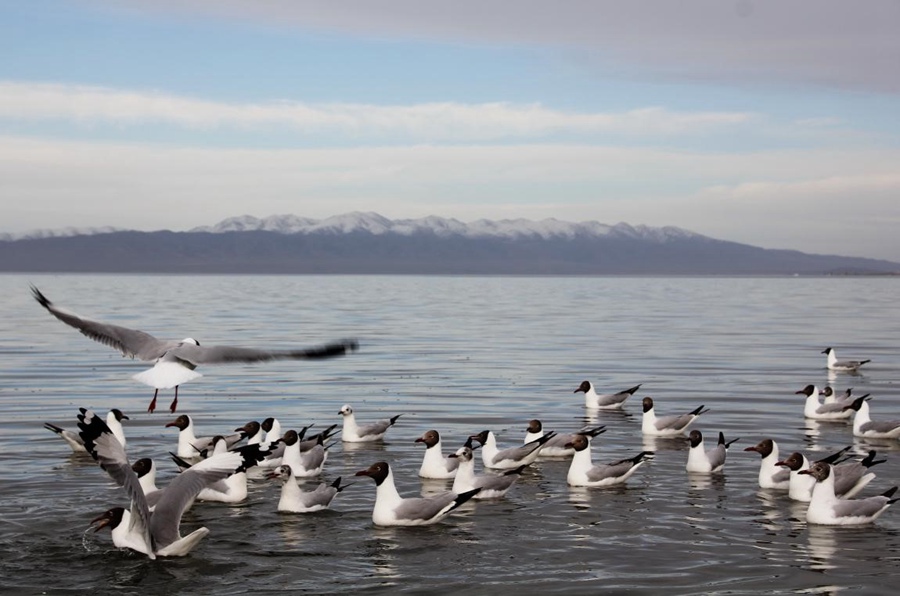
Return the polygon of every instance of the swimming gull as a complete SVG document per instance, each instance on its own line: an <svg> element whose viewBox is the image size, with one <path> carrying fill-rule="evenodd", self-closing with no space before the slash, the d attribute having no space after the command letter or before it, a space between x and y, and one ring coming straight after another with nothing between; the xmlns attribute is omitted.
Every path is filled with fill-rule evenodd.
<svg viewBox="0 0 900 596"><path fill-rule="evenodd" d="M574 392L584 392L585 396L585 406L590 409L618 409L622 408L626 400L636 392L641 387L641 383L635 386L612 394L598 394L590 381L584 380Z"/></svg>
<svg viewBox="0 0 900 596"><path fill-rule="evenodd" d="M369 476L376 482L376 497L372 517L374 524L380 526L415 526L430 525L441 521L454 510L477 494L481 489L476 489L460 494L450 491L430 497L406 498L401 497L396 488L392 470L387 462L381 461L372 465L367 469L356 472L356 476Z"/></svg>
<svg viewBox="0 0 900 596"><path fill-rule="evenodd" d="M567 482L570 486L589 487L606 487L625 483L654 453L650 451L643 451L633 457L606 464L593 464L590 447L591 441L587 436L577 435L572 441L572 447L575 451L567 475Z"/></svg>
<svg viewBox="0 0 900 596"><path fill-rule="evenodd" d="M826 354L827 359L826 363L827 369L834 371L849 372L857 372L861 366L871 361L870 359L862 360L838 360L834 348L828 347L820 353Z"/></svg>
<svg viewBox="0 0 900 596"><path fill-rule="evenodd" d="M724 433L719 432L717 446L706 451L701 430L692 430L689 434L690 447L686 467L686 471L694 473L716 473L722 471L724 467L728 448L739 439L735 439L725 442Z"/></svg>
<svg viewBox="0 0 900 596"><path fill-rule="evenodd" d="M695 421L697 417L709 411L702 405L687 414L677 415L670 415L658 417L655 413L654 402L651 397L644 397L642 403L643 408L642 429L643 434L652 436L671 437L683 434L687 427Z"/></svg>
<svg viewBox="0 0 900 596"><path fill-rule="evenodd" d="M345 404L338 413L343 417L343 424L342 441L347 442L374 442L382 439L389 428L394 425L402 414L399 414L390 418L364 425L358 425L356 421L353 409L349 404Z"/></svg>
<svg viewBox="0 0 900 596"><path fill-rule="evenodd" d="M828 525L859 525L871 523L876 519L892 504L898 500L893 497L899 487L895 486L880 495L861 499L843 499L835 496L835 476L830 464L818 462L799 473L813 476L816 481L806 516L808 523Z"/></svg>

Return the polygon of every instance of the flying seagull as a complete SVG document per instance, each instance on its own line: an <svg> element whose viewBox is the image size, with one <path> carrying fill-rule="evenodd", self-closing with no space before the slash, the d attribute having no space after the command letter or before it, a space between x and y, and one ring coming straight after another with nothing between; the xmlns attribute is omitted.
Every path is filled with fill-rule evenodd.
<svg viewBox="0 0 900 596"><path fill-rule="evenodd" d="M179 385L202 376L194 370L202 364L252 363L275 360L301 360L322 359L344 355L357 349L359 344L354 340L343 340L309 348L290 350L267 350L227 346L201 346L193 337L178 341L162 340L142 331L86 319L72 312L57 306L44 296L35 286L31 286L32 293L37 302L60 321L76 329L89 338L118 350L125 356L155 363L153 367L132 377L138 381L155 388L154 396L147 410L151 413L155 410L158 390L175 388L175 397L170 406L171 413L176 411Z"/></svg>

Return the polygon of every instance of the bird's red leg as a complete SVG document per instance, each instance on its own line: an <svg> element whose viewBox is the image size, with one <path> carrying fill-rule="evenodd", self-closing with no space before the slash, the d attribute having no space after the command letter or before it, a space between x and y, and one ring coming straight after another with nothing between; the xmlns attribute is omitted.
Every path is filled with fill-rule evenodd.
<svg viewBox="0 0 900 596"><path fill-rule="evenodd" d="M154 390L154 396L149 406L147 411L152 414L154 411L156 407L158 388Z"/></svg>
<svg viewBox="0 0 900 596"><path fill-rule="evenodd" d="M178 386L176 386L175 389L175 396L170 406L170 411L171 413L175 413L177 407L178 399Z"/></svg>

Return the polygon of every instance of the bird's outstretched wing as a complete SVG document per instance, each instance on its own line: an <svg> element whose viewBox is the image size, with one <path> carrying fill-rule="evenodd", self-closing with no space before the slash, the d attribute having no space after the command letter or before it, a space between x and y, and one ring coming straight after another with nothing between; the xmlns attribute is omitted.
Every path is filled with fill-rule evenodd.
<svg viewBox="0 0 900 596"><path fill-rule="evenodd" d="M308 348L293 350L265 350L227 346L208 346L196 345L185 342L169 350L167 357L173 357L190 363L196 366L203 364L251 363L275 360L308 360L323 359L341 356L354 351L358 348L358 343L354 340L343 340Z"/></svg>
<svg viewBox="0 0 900 596"><path fill-rule="evenodd" d="M150 529L158 548L163 548L180 539L180 521L184 512L203 488L228 477L244 464L244 458L240 452L224 452L205 459L180 473L166 488L163 496L157 504L152 517Z"/></svg>
<svg viewBox="0 0 900 596"><path fill-rule="evenodd" d="M87 337L117 350L126 356L138 358L145 361L154 360L163 355L173 342L160 340L145 332L116 325L99 322L84 318L72 312L57 306L44 296L35 286L31 286L32 294L36 301L55 317L64 323L78 330Z"/></svg>
<svg viewBox="0 0 900 596"><path fill-rule="evenodd" d="M131 529L145 537L146 544L152 548L150 529L150 515L149 507L138 477L129 463L123 446L116 438L103 420L90 410L81 407L78 419L79 435L83 441L86 449L115 482L125 490L131 500Z"/></svg>

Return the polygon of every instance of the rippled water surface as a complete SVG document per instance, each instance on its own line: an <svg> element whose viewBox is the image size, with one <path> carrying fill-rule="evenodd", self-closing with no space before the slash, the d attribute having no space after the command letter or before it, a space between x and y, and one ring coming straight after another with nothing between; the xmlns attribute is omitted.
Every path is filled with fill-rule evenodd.
<svg viewBox="0 0 900 596"><path fill-rule="evenodd" d="M849 424L807 424L796 391L808 383L872 393L873 418L900 418L900 313L897 280L884 278L633 278L0 276L0 587L4 593L239 593L387 591L496 592L503 591L589 593L602 589L635 593L888 593L900 567L900 506L885 513L873 526L858 528L808 527L801 507L756 486L759 457L741 450L769 436L783 449L826 452L851 444L861 453L873 446L853 439ZM183 518L186 531L205 525L211 533L189 557L154 561L112 548L108 533L84 533L92 517L127 500L90 458L77 458L43 423L73 428L78 407L120 408L132 418L126 427L129 454L156 458L162 485L175 473L167 453L177 445L166 394L156 414L145 413L152 391L129 378L147 366L127 359L56 321L31 299L27 284L36 283L52 300L83 315L148 331L160 337L281 348L356 336L362 349L351 357L319 363L292 362L202 369L204 377L181 388L180 410L193 416L201 434L225 433L251 419L277 416L285 427L339 423L338 408L350 402L362 421L404 413L384 444L349 447L334 445L323 478L330 481L385 459L394 467L399 490L406 495L445 489L445 482L423 484L416 476L424 448L413 439L434 427L454 449L470 434L492 428L502 444L521 443L528 419L541 418L547 428L570 432L588 421L608 425L594 447L594 460L611 461L650 448L658 454L623 487L593 491L566 487L567 461L537 462L502 501L470 503L437 527L380 530L370 523L375 484L365 477L337 497L331 511L306 516L277 514L278 484L255 481L244 505L199 504ZM692 478L684 471L687 445L683 440L644 441L640 432L640 397L652 395L661 414L711 407L695 426L710 436L739 437L722 476ZM644 384L622 411L588 416L576 387L586 378L605 391ZM900 481L900 441L875 445L888 459L863 495L879 493ZM828 377L820 351L834 345L840 356L872 358L863 375Z"/></svg>

